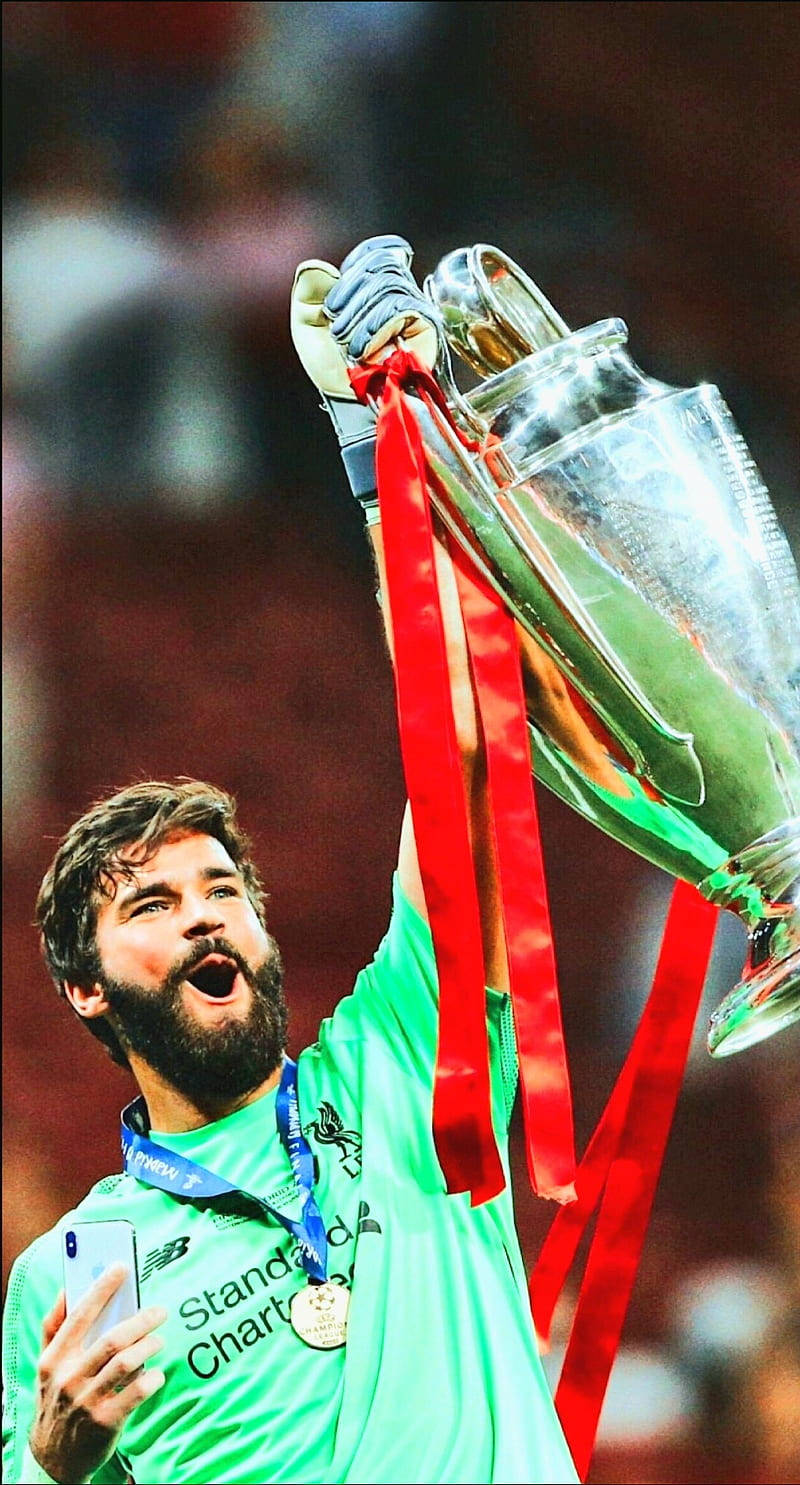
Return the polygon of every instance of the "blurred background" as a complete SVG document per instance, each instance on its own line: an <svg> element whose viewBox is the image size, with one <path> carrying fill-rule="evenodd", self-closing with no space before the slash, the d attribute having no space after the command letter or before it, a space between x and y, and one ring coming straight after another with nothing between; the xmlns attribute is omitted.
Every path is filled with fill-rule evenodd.
<svg viewBox="0 0 800 1485"><path fill-rule="evenodd" d="M66 826L97 794L138 777L198 776L234 791L270 889L270 925L285 954L294 1052L307 1043L384 933L403 797L391 678L375 604L370 555L329 427L289 345L288 304L293 268L306 255L338 260L362 237L388 229L411 239L420 278L450 249L483 239L519 261L573 326L620 314L630 325L632 355L650 373L680 385L716 381L735 413L797 552L800 198L800 7L790 3L322 3L69 3L5 3L4 483L5 1275L14 1256L118 1162L117 1114L132 1088L58 1001L41 963L31 917L38 883ZM704 1050L707 1015L739 975L745 939L735 920L722 922L643 1259L602 1418L592 1481L784 1482L800 1479L800 1119L796 1028L733 1059L713 1063ZM539 799L581 1148L601 1112L648 991L672 883L545 795ZM516 1192L523 1247L532 1264L553 1212L528 1192L515 1123ZM559 1338L546 1364L557 1375Z"/></svg>

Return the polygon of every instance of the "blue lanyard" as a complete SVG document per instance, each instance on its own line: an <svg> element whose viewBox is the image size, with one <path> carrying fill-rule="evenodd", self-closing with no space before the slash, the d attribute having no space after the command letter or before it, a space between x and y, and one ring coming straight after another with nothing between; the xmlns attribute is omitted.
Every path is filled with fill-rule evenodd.
<svg viewBox="0 0 800 1485"><path fill-rule="evenodd" d="M233 1184L214 1172L149 1139L145 1100L139 1097L121 1112L121 1134L123 1162L126 1173L143 1183L187 1199L206 1199L232 1193L244 1195L270 1217L278 1221L297 1241L304 1271L311 1282L324 1283L327 1276L327 1239L325 1227L313 1193L314 1169L313 1155L301 1128L297 1090L297 1064L285 1057L276 1102L276 1120L279 1137L290 1161L296 1192L300 1199L301 1216L297 1221L266 1200Z"/></svg>

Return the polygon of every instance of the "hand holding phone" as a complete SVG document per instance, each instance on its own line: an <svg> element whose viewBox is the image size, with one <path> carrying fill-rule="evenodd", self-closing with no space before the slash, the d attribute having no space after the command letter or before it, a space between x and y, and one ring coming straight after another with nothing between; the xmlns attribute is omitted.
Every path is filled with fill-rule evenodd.
<svg viewBox="0 0 800 1485"><path fill-rule="evenodd" d="M76 1251L64 1261L73 1297L69 1310L63 1290L43 1326L43 1350L39 1361L37 1409L29 1441L31 1452L43 1470L55 1480L86 1481L113 1453L127 1416L165 1383L164 1372L157 1368L145 1369L145 1364L162 1348L163 1340L152 1332L166 1319L166 1311L160 1307L130 1309L132 1277L136 1296L135 1271L127 1264L104 1262L110 1251L104 1244L109 1235L90 1234L86 1239L89 1285L78 1298L83 1282L76 1269L70 1270L67 1265L76 1262L81 1249L81 1228L92 1224L72 1224L63 1234L73 1233ZM128 1286L128 1295L117 1302L128 1312L125 1318L113 1319L114 1300ZM130 1235L121 1239L130 1257ZM92 1269L101 1265L100 1277L93 1278Z"/></svg>

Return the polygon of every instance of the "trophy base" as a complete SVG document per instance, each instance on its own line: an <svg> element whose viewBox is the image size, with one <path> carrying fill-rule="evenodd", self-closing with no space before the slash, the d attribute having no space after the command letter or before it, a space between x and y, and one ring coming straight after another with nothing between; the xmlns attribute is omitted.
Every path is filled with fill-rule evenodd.
<svg viewBox="0 0 800 1485"><path fill-rule="evenodd" d="M728 994L710 1017L707 1045L712 1056L723 1057L742 1051L800 1020L800 949L786 958L768 961L751 977L741 982Z"/></svg>

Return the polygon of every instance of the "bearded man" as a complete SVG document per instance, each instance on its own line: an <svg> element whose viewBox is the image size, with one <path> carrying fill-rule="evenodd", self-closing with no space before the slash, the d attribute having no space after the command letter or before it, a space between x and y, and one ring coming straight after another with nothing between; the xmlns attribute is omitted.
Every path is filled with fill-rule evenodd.
<svg viewBox="0 0 800 1485"><path fill-rule="evenodd" d="M567 1482L577 1478L539 1363L508 1180L507 1131L516 1088L514 1041L482 749L454 575L444 542L436 541L436 562L482 926L493 1123L506 1175L506 1190L480 1205L446 1191L431 1132L431 1099L437 1043L437 976L410 812L402 823L391 923L378 952L296 1065L287 1056L280 951L268 931L260 880L228 795L200 781L138 783L98 802L68 831L42 884L37 908L45 956L58 989L74 1012L138 1083L139 1095L123 1114L124 1171L99 1182L75 1211L32 1245L13 1267L6 1312L5 1477L8 1482L295 1482ZM374 491L372 415L350 395L345 356L368 358L399 339L432 362L430 311L409 273L410 253L398 239L380 239L355 250L339 273L327 263L300 265L293 294L294 341L338 428L355 494L364 504L380 573L382 554ZM142 1308L93 1341L87 1335L123 1281L118 1266L105 1271L68 1315L61 1287L62 1245L68 1228L92 1220L127 1220L137 1232Z"/></svg>

